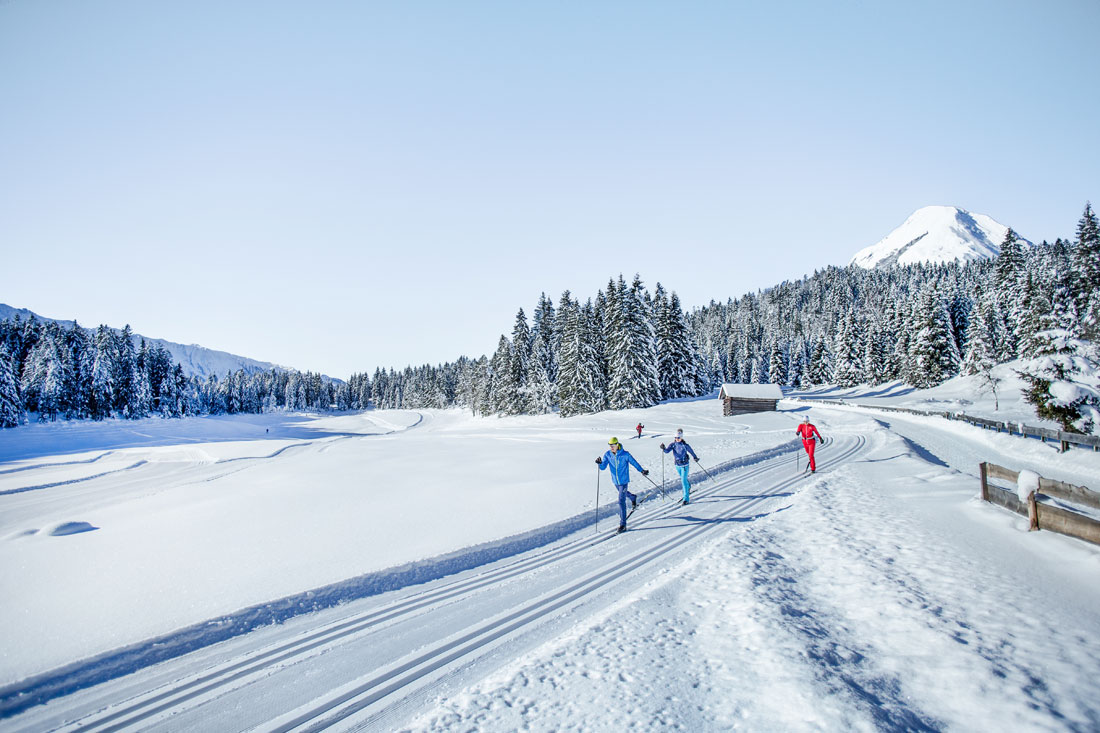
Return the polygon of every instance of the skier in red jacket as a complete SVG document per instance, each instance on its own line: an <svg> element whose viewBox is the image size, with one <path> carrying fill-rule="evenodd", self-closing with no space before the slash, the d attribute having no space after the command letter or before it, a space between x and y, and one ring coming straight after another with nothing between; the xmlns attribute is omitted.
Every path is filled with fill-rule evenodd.
<svg viewBox="0 0 1100 733"><path fill-rule="evenodd" d="M816 470L814 454L816 439L824 441L817 429L810 421L809 416L804 416L801 426L800 424L795 432L802 438L803 445L808 455L809 461L809 468L812 474Z"/></svg>

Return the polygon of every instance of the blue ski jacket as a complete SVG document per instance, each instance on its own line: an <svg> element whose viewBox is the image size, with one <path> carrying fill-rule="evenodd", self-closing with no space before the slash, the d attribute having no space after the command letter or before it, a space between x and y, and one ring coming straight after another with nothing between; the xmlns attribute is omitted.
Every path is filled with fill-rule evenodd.
<svg viewBox="0 0 1100 733"><path fill-rule="evenodd" d="M689 464L688 453L697 461L698 458L689 444L682 440L678 443L674 441L664 449L665 453L674 452L675 465L680 466Z"/></svg>
<svg viewBox="0 0 1100 733"><path fill-rule="evenodd" d="M621 447L617 453L610 450L606 451L600 464L600 470L609 469L613 482L617 485L627 485L629 481L629 466L633 465L639 473L644 470L632 455Z"/></svg>

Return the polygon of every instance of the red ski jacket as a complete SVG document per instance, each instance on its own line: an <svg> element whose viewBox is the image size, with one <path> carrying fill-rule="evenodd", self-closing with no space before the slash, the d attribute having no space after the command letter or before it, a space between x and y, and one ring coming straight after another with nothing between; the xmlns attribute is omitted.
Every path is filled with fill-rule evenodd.
<svg viewBox="0 0 1100 733"><path fill-rule="evenodd" d="M815 434L817 439L818 440L823 440L823 438L812 423L803 423L796 429L796 433L804 440L811 440Z"/></svg>

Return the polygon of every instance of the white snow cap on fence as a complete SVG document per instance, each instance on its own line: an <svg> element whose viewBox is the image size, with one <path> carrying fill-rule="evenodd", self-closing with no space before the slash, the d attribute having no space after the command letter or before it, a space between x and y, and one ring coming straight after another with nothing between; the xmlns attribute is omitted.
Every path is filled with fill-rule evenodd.
<svg viewBox="0 0 1100 733"><path fill-rule="evenodd" d="M1033 471L1027 470L1023 470L1019 472L1017 483L1017 496L1022 503L1027 503L1028 495L1032 492L1038 492L1039 488L1039 475Z"/></svg>

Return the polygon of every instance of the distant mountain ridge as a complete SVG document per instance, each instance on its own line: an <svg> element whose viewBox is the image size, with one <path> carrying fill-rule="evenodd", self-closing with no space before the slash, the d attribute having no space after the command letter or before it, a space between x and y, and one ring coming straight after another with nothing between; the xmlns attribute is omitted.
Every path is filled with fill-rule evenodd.
<svg viewBox="0 0 1100 733"><path fill-rule="evenodd" d="M1008 227L985 215L971 213L955 206L929 206L917 210L900 226L877 243L858 252L849 263L866 268L886 268L923 262L936 263L973 260L997 257ZM1035 246L1021 236L1020 243L1025 246Z"/></svg>
<svg viewBox="0 0 1100 733"><path fill-rule="evenodd" d="M173 361L179 363L187 376L193 376L205 379L211 375L223 377L228 373L242 370L247 374L274 369L278 371L294 371L293 369L221 351L214 350L194 344L186 345L134 333L132 337L136 345L140 343L143 338L149 346L158 345L170 352ZM67 327L71 326L74 322L70 320L55 319L42 316L26 309L12 307L5 304L0 304L0 320L11 320L18 314L23 321L33 316L40 322L56 322ZM85 328L89 328L88 324L81 324ZM90 327L96 328L99 324Z"/></svg>

